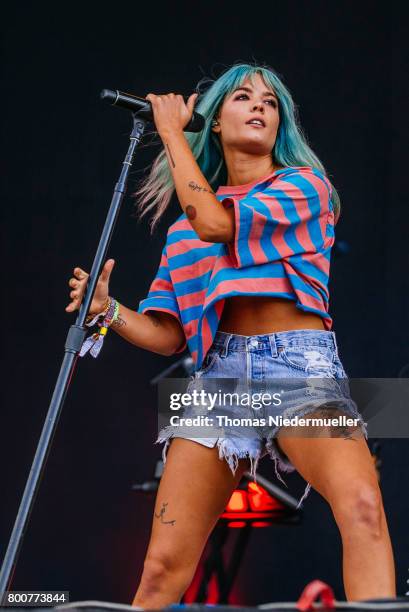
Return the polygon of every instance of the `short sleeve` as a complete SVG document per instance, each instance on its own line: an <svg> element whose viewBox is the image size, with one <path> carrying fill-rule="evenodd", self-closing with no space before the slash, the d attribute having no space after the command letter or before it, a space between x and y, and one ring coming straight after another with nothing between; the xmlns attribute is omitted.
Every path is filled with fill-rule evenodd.
<svg viewBox="0 0 409 612"><path fill-rule="evenodd" d="M165 246L162 252L159 268L155 277L151 284L147 297L140 301L137 312L143 314L150 310L166 312L174 316L179 322L183 330L183 324L181 319L180 312L168 266L168 261ZM187 347L186 338L183 344L175 353L181 352Z"/></svg>
<svg viewBox="0 0 409 612"><path fill-rule="evenodd" d="M255 186L249 193L242 197L228 197L234 206L235 228L234 240L226 244L235 268L239 268L271 262L297 255L318 252L324 248L327 237L327 225L330 208L331 186L327 178L316 169L304 167L300 169L289 169L276 177ZM225 198L224 205L229 204Z"/></svg>

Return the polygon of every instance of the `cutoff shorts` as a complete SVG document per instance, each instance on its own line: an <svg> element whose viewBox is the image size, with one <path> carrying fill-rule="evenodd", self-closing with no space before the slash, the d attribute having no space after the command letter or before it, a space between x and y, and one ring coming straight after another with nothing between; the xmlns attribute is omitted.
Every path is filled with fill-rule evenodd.
<svg viewBox="0 0 409 612"><path fill-rule="evenodd" d="M350 394L347 374L340 360L335 331L308 329L297 329L260 335L245 336L218 331L200 369L191 378L187 389L210 388L212 382L223 383L222 379L227 379L231 382L236 381L234 389L273 393L284 386L286 400L279 406L274 406L274 416L286 418L294 417L303 418L308 414L323 417L345 415L356 419L354 431L368 438L366 424ZM278 470L291 473L296 469L282 450L276 439L278 431L284 426L269 424L268 418L273 408L245 406L226 406L219 403L211 411L212 416L221 415L238 418L239 425L224 425L210 437L192 436L192 429L169 425L160 430L156 443L165 443L162 453L163 462L166 463L166 452L172 437L182 437L211 448L217 445L220 459L225 459L234 475L240 458L249 457L251 474L256 482L256 471L259 460L268 454L273 461L277 478L287 487ZM266 425L240 427L241 417L250 415L259 418L265 417ZM308 482L305 491L298 503L298 509L309 493L311 486ZM186 413L194 416L207 411L206 405L203 410L192 409Z"/></svg>

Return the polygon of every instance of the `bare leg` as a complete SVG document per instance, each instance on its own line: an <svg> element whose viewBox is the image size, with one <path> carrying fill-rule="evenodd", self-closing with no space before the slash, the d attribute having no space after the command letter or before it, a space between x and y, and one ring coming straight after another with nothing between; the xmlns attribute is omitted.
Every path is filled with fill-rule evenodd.
<svg viewBox="0 0 409 612"><path fill-rule="evenodd" d="M387 597L396 597L396 583L393 553L383 506L382 498L374 465L366 440L361 436L350 439L346 437L321 438L317 437L287 437L283 427L277 436L279 445L297 470L329 503L341 535L343 547L343 571L344 587L347 600L357 600Z"/></svg>
<svg viewBox="0 0 409 612"><path fill-rule="evenodd" d="M243 473L249 466L249 459L241 459L235 475L233 475L225 459L219 460L217 447L208 448L196 442L174 437L169 447L166 461L155 504L151 537L144 563L142 578L132 604L143 608L156 609L179 602L192 580L206 542L220 515L224 510L232 492L240 480Z"/></svg>

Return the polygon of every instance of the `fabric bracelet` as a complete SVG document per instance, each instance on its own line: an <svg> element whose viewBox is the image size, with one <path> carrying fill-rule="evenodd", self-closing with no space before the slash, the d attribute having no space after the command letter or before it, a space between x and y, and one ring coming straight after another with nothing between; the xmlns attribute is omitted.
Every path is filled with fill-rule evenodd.
<svg viewBox="0 0 409 612"><path fill-rule="evenodd" d="M97 357L102 347L104 339L110 326L118 319L119 313L119 303L113 298L109 298L109 303L107 311L102 322L98 322L99 328L100 326L99 332L95 332L84 341L78 356L83 357L88 351L95 358ZM93 320L94 323L101 315L96 315ZM92 322L86 324L90 326Z"/></svg>
<svg viewBox="0 0 409 612"><path fill-rule="evenodd" d="M85 324L89 327L93 326L100 317L105 317L109 309L111 298L108 296L106 299L102 308L102 310L99 314L93 315L89 314L87 315Z"/></svg>

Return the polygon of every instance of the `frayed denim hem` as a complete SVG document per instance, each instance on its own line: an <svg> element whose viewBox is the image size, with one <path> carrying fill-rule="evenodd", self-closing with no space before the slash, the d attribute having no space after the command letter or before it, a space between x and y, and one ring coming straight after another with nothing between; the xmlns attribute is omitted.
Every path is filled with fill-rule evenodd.
<svg viewBox="0 0 409 612"><path fill-rule="evenodd" d="M365 439L368 440L368 436L367 425L358 411L355 404L352 400L346 402L344 398L340 400L325 397L321 398L317 398L309 401L303 406L291 407L284 411L282 415L282 419L296 417L300 418L307 417L311 413L322 410L320 414L315 415L316 417L329 418L332 416L344 416L355 419L358 421L357 427L363 432ZM337 415L331 415L330 411L336 411ZM277 429L274 435L275 437L279 429Z"/></svg>
<svg viewBox="0 0 409 612"><path fill-rule="evenodd" d="M219 452L219 459L224 459L225 458L234 476L239 463L239 459L244 458L248 458L250 461L250 474L257 485L256 472L261 454L260 449L252 450L247 449L239 450L229 438L218 438L217 445Z"/></svg>
<svg viewBox="0 0 409 612"><path fill-rule="evenodd" d="M221 460L225 459L229 466L234 477L240 458L248 458L250 462L250 473L255 483L257 483L256 474L259 460L261 456L261 452L259 449L253 450L246 449L242 450L238 449L229 438L215 438L214 443L211 447L214 447L217 443L219 458ZM160 433L155 443L165 443L162 452L162 456L163 464L165 464L167 451L172 437L182 437L185 439L190 439L206 446L198 437L198 439L175 435L174 429L170 426L166 426Z"/></svg>
<svg viewBox="0 0 409 612"><path fill-rule="evenodd" d="M278 449L276 444L273 438L269 438L266 443L266 447L268 451L270 457L274 462L275 472L278 479L288 488L288 486L283 479L279 473L278 468L285 472L292 472L297 470L289 461L289 460L283 457ZM311 489L311 484L307 483L305 490L296 507L297 510L301 507L302 503L308 495Z"/></svg>
<svg viewBox="0 0 409 612"><path fill-rule="evenodd" d="M268 453L270 457L274 462L275 473L278 479L288 488L288 486L279 473L279 468L284 472L292 472L296 470L292 463L285 457L283 455L278 448L276 441L274 439L276 435L269 435L266 442L266 448ZM296 510L300 508L304 500L308 495L311 489L311 484L307 483L305 490L303 494L296 507Z"/></svg>
<svg viewBox="0 0 409 612"><path fill-rule="evenodd" d="M275 466L275 472L278 479L287 487L287 485L280 475L277 468L278 462L278 468L285 472L294 472L296 469L288 459L280 451L277 444L274 439L277 435L279 428L275 431L268 435L266 443L266 448L270 456L274 460ZM283 418L290 418L296 415L301 418L325 406L329 407L329 403L327 399L323 398L307 403L309 404L303 407L290 408L283 413ZM345 400L340 402L332 402L330 407L338 410L347 416L358 419L358 424L366 439L368 439L368 434L366 425L361 416L350 403L345 404ZM307 483L305 490L297 505L296 509L299 509L311 490L311 484Z"/></svg>
<svg viewBox="0 0 409 612"><path fill-rule="evenodd" d="M166 426L165 428L161 430L155 442L157 444L164 443L162 451L162 459L164 466L166 462L166 457L168 446L169 448L171 437L175 437L175 433L174 429L170 426Z"/></svg>
<svg viewBox="0 0 409 612"><path fill-rule="evenodd" d="M213 447L217 444L220 461L225 459L234 476L238 466L239 459L247 457L250 461L250 473L253 480L257 485L256 472L260 458L263 456L261 451L257 449L253 451L247 449L239 450L229 438L217 438ZM285 472L290 472L295 471L295 467L281 454L272 435L266 440L266 448L269 455L274 461L275 473L278 479L288 488L288 486L280 475L278 468ZM165 466L167 450L170 444L171 438L181 436L175 436L175 430L170 426L166 426L160 433L155 443L164 443L162 451L162 461ZM298 510L304 500L308 495L311 488L310 482L308 483L304 493L297 505ZM197 442L201 443L198 438Z"/></svg>

